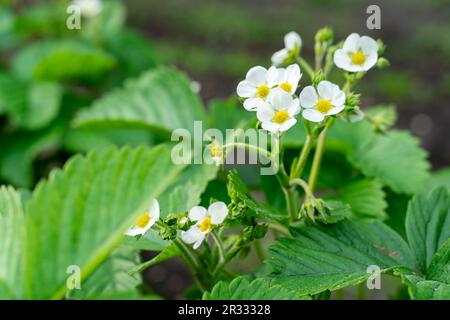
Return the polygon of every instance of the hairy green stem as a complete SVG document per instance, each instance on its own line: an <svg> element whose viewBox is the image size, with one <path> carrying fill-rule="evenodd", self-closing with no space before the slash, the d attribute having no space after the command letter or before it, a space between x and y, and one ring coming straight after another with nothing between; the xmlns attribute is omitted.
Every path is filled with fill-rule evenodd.
<svg viewBox="0 0 450 320"><path fill-rule="evenodd" d="M298 160L295 165L295 167L291 169L290 176L290 180L295 179L300 177L306 164L307 159L311 149L313 139L311 135L307 135L306 139L301 152Z"/></svg>
<svg viewBox="0 0 450 320"><path fill-rule="evenodd" d="M237 147L244 148L250 151L253 151L268 158L272 157L271 153L267 150L256 146L244 143L236 142L232 142L234 143L229 143L222 146L222 149L224 149L232 147Z"/></svg>
<svg viewBox="0 0 450 320"><path fill-rule="evenodd" d="M177 239L173 240L173 241L180 251L180 253L183 258L192 270L193 271L195 280L197 285L200 290L205 291L206 291L206 288L201 279L201 275L198 264L197 263L195 259L192 255L189 250L183 242Z"/></svg>
<svg viewBox="0 0 450 320"><path fill-rule="evenodd" d="M314 192L316 182L318 174L320 167L321 160L323 155L324 144L328 129L332 125L333 121L333 118L329 118L326 123L325 127L321 133L320 133L315 152L312 165L311 172L309 178L308 184L310 193L313 194Z"/></svg>

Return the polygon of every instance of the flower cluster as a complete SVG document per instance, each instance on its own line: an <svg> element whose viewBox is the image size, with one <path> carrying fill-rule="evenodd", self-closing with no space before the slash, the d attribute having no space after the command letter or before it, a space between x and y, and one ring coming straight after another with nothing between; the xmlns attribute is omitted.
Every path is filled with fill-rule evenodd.
<svg viewBox="0 0 450 320"><path fill-rule="evenodd" d="M346 106L346 93L339 86L324 79L302 89L298 97L295 95L302 77L302 73L298 64L302 62L299 55L302 44L301 36L294 32L289 32L284 38L285 48L275 53L272 57L272 66L268 69L261 66L255 66L248 71L244 80L237 85L237 95L244 99L243 106L247 111L255 111L262 128L272 133L282 133L296 124L296 118L299 113L308 121L320 123L327 117L336 115L344 110ZM334 64L338 67L350 73L365 72L374 66L378 60L378 43L368 36L360 36L355 33L348 36L341 48L336 48L333 58ZM351 106L357 110L358 106Z"/></svg>
<svg viewBox="0 0 450 320"><path fill-rule="evenodd" d="M207 209L201 206L194 206L189 212L187 217L180 217L178 228L182 228L185 225L191 225L187 230L181 230L181 239L188 244L193 244L193 248L196 249L200 246L210 232L216 227L221 225L228 215L228 209L225 203L221 202L214 202ZM158 222L160 217L160 209L158 201L155 198L152 202L149 210L139 215L134 224L125 234L129 236L142 236Z"/></svg>

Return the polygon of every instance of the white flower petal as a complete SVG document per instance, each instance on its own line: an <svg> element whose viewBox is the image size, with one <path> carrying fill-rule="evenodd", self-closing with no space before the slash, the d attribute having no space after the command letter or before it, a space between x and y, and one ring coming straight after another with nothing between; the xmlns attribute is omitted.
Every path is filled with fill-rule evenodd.
<svg viewBox="0 0 450 320"><path fill-rule="evenodd" d="M200 242L200 245L203 240L204 240L205 236L205 233L201 232L199 228L200 227L193 225L195 226L190 227L187 231L182 231L181 233L181 237L184 242L190 244Z"/></svg>
<svg viewBox="0 0 450 320"><path fill-rule="evenodd" d="M320 112L314 109L304 109L302 113L303 117L308 120L314 122L319 122L323 121L324 117L324 115Z"/></svg>
<svg viewBox="0 0 450 320"><path fill-rule="evenodd" d="M274 66L278 66L283 64L286 59L287 59L289 54L288 50L284 49L281 49L273 54L271 58L272 63Z"/></svg>
<svg viewBox="0 0 450 320"><path fill-rule="evenodd" d="M290 104L287 110L290 116L293 117L297 115L300 111L300 105L298 97L297 99L293 99Z"/></svg>
<svg viewBox="0 0 450 320"><path fill-rule="evenodd" d="M255 66L248 71L246 76L246 80L252 85L256 87L266 84L267 84L267 70L263 67L259 66Z"/></svg>
<svg viewBox="0 0 450 320"><path fill-rule="evenodd" d="M325 114L329 116L334 115L341 112L343 109L344 111L345 105L340 105L342 106L337 106L330 109L330 110Z"/></svg>
<svg viewBox="0 0 450 320"><path fill-rule="evenodd" d="M270 88L271 88L275 86L280 82L278 80L279 76L279 72L277 68L273 66L268 69L267 78L267 83Z"/></svg>
<svg viewBox="0 0 450 320"><path fill-rule="evenodd" d="M200 221L204 219L206 217L207 213L207 209L201 206L194 206L189 212L188 216L191 221Z"/></svg>
<svg viewBox="0 0 450 320"><path fill-rule="evenodd" d="M348 53L346 52L342 49L339 49L335 51L334 58L334 62L337 67L346 70L347 72L351 64L351 59Z"/></svg>
<svg viewBox="0 0 450 320"><path fill-rule="evenodd" d="M344 92L340 90L338 90L335 94L333 98L331 100L332 105L336 107L338 107L344 105L346 97Z"/></svg>
<svg viewBox="0 0 450 320"><path fill-rule="evenodd" d="M288 93L283 90L277 90L270 98L270 102L274 108L274 109L278 110L279 109L286 109L289 107L292 102L292 98L291 94Z"/></svg>
<svg viewBox="0 0 450 320"><path fill-rule="evenodd" d="M276 124L272 122L264 122L263 121L262 126L263 129L273 133L277 133L279 130L280 125Z"/></svg>
<svg viewBox="0 0 450 320"><path fill-rule="evenodd" d="M359 34L355 33L351 33L346 39L343 46L343 50L347 52L356 52L358 49L358 43L360 38Z"/></svg>
<svg viewBox="0 0 450 320"><path fill-rule="evenodd" d="M244 108L248 111L256 111L260 105L264 104L264 100L263 100L259 98L249 98L245 100L243 104Z"/></svg>
<svg viewBox="0 0 450 320"><path fill-rule="evenodd" d="M301 92L299 96L300 103L303 108L313 108L316 104L318 100L318 97L315 88L312 86L306 86Z"/></svg>
<svg viewBox="0 0 450 320"><path fill-rule="evenodd" d="M257 88L248 82L249 81L243 80L245 81L242 81L238 84L236 92L237 92L238 96L245 98L255 97L257 92Z"/></svg>
<svg viewBox="0 0 450 320"><path fill-rule="evenodd" d="M292 85L294 93L297 87L302 75L300 69L300 67L296 64L291 64L293 65L289 65L286 69L286 77L285 81L286 81Z"/></svg>
<svg viewBox="0 0 450 320"><path fill-rule="evenodd" d="M264 123L265 122L271 121L273 117L275 112L273 108L270 104L266 103L260 105L257 111L257 119L260 121Z"/></svg>
<svg viewBox="0 0 450 320"><path fill-rule="evenodd" d="M125 234L129 236L135 236L143 234L141 228L140 228L133 227L129 229Z"/></svg>
<svg viewBox="0 0 450 320"><path fill-rule="evenodd" d="M367 56L372 53L374 52L377 53L378 51L378 45L376 41L370 37L368 36L363 36L359 39L358 44L362 52Z"/></svg>
<svg viewBox="0 0 450 320"><path fill-rule="evenodd" d="M211 222L213 225L217 225L222 223L224 221L228 214L228 209L227 205L223 202L215 202L210 205L208 209L208 214L209 214L211 218Z"/></svg>
<svg viewBox="0 0 450 320"><path fill-rule="evenodd" d="M284 40L285 48L290 51L301 47L302 43L302 40L299 34L293 31L291 31L284 36Z"/></svg>
<svg viewBox="0 0 450 320"><path fill-rule="evenodd" d="M205 236L203 236L203 238L194 243L193 248L194 250L198 249L204 240Z"/></svg>
<svg viewBox="0 0 450 320"><path fill-rule="evenodd" d="M150 220L147 226L149 230L159 219L160 217L160 207L158 201L155 199L154 199L151 204L149 213L150 217Z"/></svg>
<svg viewBox="0 0 450 320"><path fill-rule="evenodd" d="M339 90L338 86L328 81L324 80L319 83L317 87L317 91L320 97L331 101L335 95Z"/></svg>
<svg viewBox="0 0 450 320"><path fill-rule="evenodd" d="M366 60L362 66L362 71L366 71L373 67L377 62L378 60L378 56L377 52L372 52L372 53L367 56L366 55Z"/></svg>
<svg viewBox="0 0 450 320"><path fill-rule="evenodd" d="M280 125L279 130L281 132L287 131L289 129L293 126L294 126L297 121L295 118L292 118L288 120L287 121Z"/></svg>

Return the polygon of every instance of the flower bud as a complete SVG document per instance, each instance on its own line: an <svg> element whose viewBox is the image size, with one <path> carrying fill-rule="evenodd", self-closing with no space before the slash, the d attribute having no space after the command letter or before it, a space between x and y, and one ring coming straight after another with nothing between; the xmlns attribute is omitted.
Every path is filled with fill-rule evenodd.
<svg viewBox="0 0 450 320"><path fill-rule="evenodd" d="M377 67L381 69L385 68L390 66L390 62L385 58L384 57L380 57L377 62Z"/></svg>
<svg viewBox="0 0 450 320"><path fill-rule="evenodd" d="M324 28L318 30L318 31L315 36L315 40L316 42L325 43L331 43L333 40L334 34L333 36L333 31L332 29L328 27L324 27Z"/></svg>

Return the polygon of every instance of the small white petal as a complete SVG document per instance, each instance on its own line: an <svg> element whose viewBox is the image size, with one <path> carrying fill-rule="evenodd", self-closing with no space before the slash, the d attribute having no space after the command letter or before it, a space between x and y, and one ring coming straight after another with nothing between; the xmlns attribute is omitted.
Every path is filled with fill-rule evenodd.
<svg viewBox="0 0 450 320"><path fill-rule="evenodd" d="M271 58L272 63L274 66L278 66L283 64L286 59L287 59L289 54L288 50L284 49L281 49L273 54Z"/></svg>
<svg viewBox="0 0 450 320"><path fill-rule="evenodd" d="M297 87L302 75L300 69L300 67L296 64L291 64L293 65L289 65L286 69L286 81L290 83L292 85L294 93Z"/></svg>
<svg viewBox="0 0 450 320"><path fill-rule="evenodd" d="M304 109L302 113L303 117L308 120L314 122L319 122L323 121L324 117L324 115L320 112L314 109Z"/></svg>
<svg viewBox="0 0 450 320"><path fill-rule="evenodd" d="M334 115L341 112L345 107L345 105L340 105L342 106L338 106L334 107L327 112L327 113L325 114L329 116Z"/></svg>
<svg viewBox="0 0 450 320"><path fill-rule="evenodd" d="M257 88L249 83L249 82L245 80L243 81L242 81L238 84L236 92L237 92L238 96L245 98L255 97L257 92Z"/></svg>
<svg viewBox="0 0 450 320"><path fill-rule="evenodd" d="M264 68L260 66L255 66L248 71L246 76L246 80L252 85L256 87L260 86L261 85L267 84L267 70Z"/></svg>
<svg viewBox="0 0 450 320"><path fill-rule="evenodd" d="M201 206L195 206L190 210L188 215L190 220L193 221L200 221L204 219L206 217L207 213L207 209Z"/></svg>
<svg viewBox="0 0 450 320"><path fill-rule="evenodd" d="M260 105L257 111L257 119L262 122L267 122L271 121L273 117L275 112L273 108L270 104L266 103Z"/></svg>
<svg viewBox="0 0 450 320"><path fill-rule="evenodd" d="M287 110L290 116L293 117L297 115L300 111L300 106L299 99L293 99L290 104Z"/></svg>
<svg viewBox="0 0 450 320"><path fill-rule="evenodd" d="M199 227L194 225L195 226L190 227L187 231L182 231L181 233L181 237L184 242L190 244L194 243L198 241L203 241L205 234L200 231Z"/></svg>
<svg viewBox="0 0 450 320"><path fill-rule="evenodd" d="M343 50L347 52L356 52L358 49L358 43L360 38L359 34L355 33L351 33L346 39L343 45Z"/></svg>
<svg viewBox="0 0 450 320"><path fill-rule="evenodd" d="M302 43L302 40L299 34L293 31L291 31L284 36L284 40L285 48L290 51L301 47Z"/></svg>
<svg viewBox="0 0 450 320"><path fill-rule="evenodd" d="M367 56L370 54L375 52L376 54L378 51L378 45L376 41L370 37L368 36L363 36L359 39L358 44L362 52Z"/></svg>
<svg viewBox="0 0 450 320"><path fill-rule="evenodd" d="M286 109L289 107L293 100L291 94L288 93L283 90L277 90L270 98L270 103L272 104L275 109Z"/></svg>
<svg viewBox="0 0 450 320"><path fill-rule="evenodd" d="M223 202L215 202L210 205L208 209L208 214L209 214L211 218L211 222L213 225L217 225L222 223L224 221L228 214L228 209L227 205Z"/></svg>
<svg viewBox="0 0 450 320"><path fill-rule="evenodd" d="M336 107L338 107L344 105L346 96L344 92L340 90L338 90L335 94L333 98L331 100L332 105Z"/></svg>
<svg viewBox="0 0 450 320"><path fill-rule="evenodd" d="M249 98L245 100L243 104L244 108L248 111L256 111L260 105L262 105L264 102L265 101L259 98Z"/></svg>
<svg viewBox="0 0 450 320"><path fill-rule="evenodd" d="M279 70L275 67L273 66L268 69L267 78L267 83L270 88L274 87L274 86L278 85L279 81L278 82L279 74Z"/></svg>
<svg viewBox="0 0 450 320"><path fill-rule="evenodd" d="M378 56L377 52L373 52L367 56L366 59L366 60L362 66L362 71L367 71L371 68L376 64L378 60Z"/></svg>
<svg viewBox="0 0 450 320"><path fill-rule="evenodd" d="M312 86L306 86L301 92L299 96L300 103L303 108L313 108L316 104L318 100L318 97L315 88Z"/></svg>
<svg viewBox="0 0 450 320"><path fill-rule="evenodd" d="M194 250L198 249L204 240L204 235L203 238L194 243L193 248Z"/></svg>
<svg viewBox="0 0 450 320"><path fill-rule="evenodd" d="M293 126L294 126L297 121L295 118L292 118L288 120L287 121L280 125L279 130L281 132L287 131L289 129Z"/></svg>
<svg viewBox="0 0 450 320"><path fill-rule="evenodd" d="M263 129L273 133L278 133L280 127L281 126L272 122L264 122L263 121L262 126Z"/></svg>
<svg viewBox="0 0 450 320"><path fill-rule="evenodd" d="M149 213L150 217L150 220L147 226L149 230L159 219L160 217L160 207L158 201L155 199L154 199L151 204Z"/></svg>
<svg viewBox="0 0 450 320"><path fill-rule="evenodd" d="M334 62L337 67L346 70L347 72L351 64L351 59L348 53L346 52L342 49L337 49L334 55Z"/></svg>
<svg viewBox="0 0 450 320"><path fill-rule="evenodd" d="M339 90L338 86L328 81L324 80L319 83L317 87L317 91L320 97L331 101L335 95Z"/></svg>

